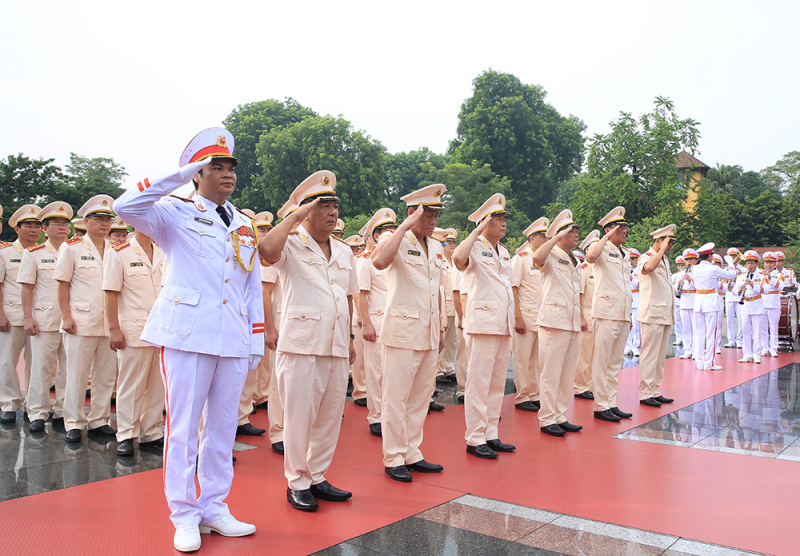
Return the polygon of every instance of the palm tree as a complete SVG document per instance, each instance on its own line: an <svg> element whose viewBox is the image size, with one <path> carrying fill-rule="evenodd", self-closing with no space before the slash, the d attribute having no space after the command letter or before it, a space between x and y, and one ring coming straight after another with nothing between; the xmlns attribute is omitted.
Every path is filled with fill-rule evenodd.
<svg viewBox="0 0 800 556"><path fill-rule="evenodd" d="M741 173L737 167L730 167L717 163L716 168L710 168L706 176L706 185L711 192L717 194L728 193L732 193L740 187L740 181Z"/></svg>

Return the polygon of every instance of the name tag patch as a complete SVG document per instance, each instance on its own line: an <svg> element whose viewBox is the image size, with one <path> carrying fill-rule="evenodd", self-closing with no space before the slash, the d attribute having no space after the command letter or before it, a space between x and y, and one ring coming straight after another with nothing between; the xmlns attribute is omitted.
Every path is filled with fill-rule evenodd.
<svg viewBox="0 0 800 556"><path fill-rule="evenodd" d="M609 253L609 255L610 257L619 258L620 255L616 253Z"/></svg>
<svg viewBox="0 0 800 556"><path fill-rule="evenodd" d="M196 221L206 225L213 225L214 223L213 221L201 217L195 216L194 219Z"/></svg>
<svg viewBox="0 0 800 556"><path fill-rule="evenodd" d="M54 259L42 259L41 263L54 263L57 261Z"/></svg>
<svg viewBox="0 0 800 556"><path fill-rule="evenodd" d="M421 254L419 251L409 250L408 249L408 254L410 255L417 256L421 256Z"/></svg>
<svg viewBox="0 0 800 556"><path fill-rule="evenodd" d="M129 266L134 267L140 267L144 266L142 262L133 262L129 264L131 265Z"/></svg>
<svg viewBox="0 0 800 556"><path fill-rule="evenodd" d="M564 259L559 259L558 263L559 262L561 264L565 264L569 265L569 261L568 261Z"/></svg>
<svg viewBox="0 0 800 556"><path fill-rule="evenodd" d="M493 257L493 254L490 252L482 252L482 256L483 256L491 258Z"/></svg>
<svg viewBox="0 0 800 556"><path fill-rule="evenodd" d="M10 259L9 262L12 263L21 263L21 259Z"/></svg>
<svg viewBox="0 0 800 556"><path fill-rule="evenodd" d="M92 256L81 256L81 260L94 260L94 257Z"/></svg>

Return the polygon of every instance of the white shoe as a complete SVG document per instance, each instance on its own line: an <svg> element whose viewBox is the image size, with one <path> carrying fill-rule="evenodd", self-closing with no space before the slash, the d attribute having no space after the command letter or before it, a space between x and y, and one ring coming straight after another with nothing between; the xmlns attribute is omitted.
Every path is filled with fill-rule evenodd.
<svg viewBox="0 0 800 556"><path fill-rule="evenodd" d="M690 353L685 353L680 356L681 359L687 359L692 358L692 354Z"/></svg>
<svg viewBox="0 0 800 556"><path fill-rule="evenodd" d="M624 356L631 355L632 355L632 351L630 349L626 348L623 353Z"/></svg>
<svg viewBox="0 0 800 556"><path fill-rule="evenodd" d="M743 358L738 361L741 363L752 363L753 361L753 359L751 358Z"/></svg>
<svg viewBox="0 0 800 556"><path fill-rule="evenodd" d="M764 357L769 356L769 351L767 350L762 350L761 353L761 357Z"/></svg>
<svg viewBox="0 0 800 556"><path fill-rule="evenodd" d="M204 523L199 526L200 533L211 533L212 531L227 537L239 537L253 534L257 530L254 525L238 521L232 515L228 515L208 523Z"/></svg>
<svg viewBox="0 0 800 556"><path fill-rule="evenodd" d="M753 362L757 364L760 364L761 362L760 358L754 357L754 358Z"/></svg>
<svg viewBox="0 0 800 556"><path fill-rule="evenodd" d="M671 345L676 346L678 346L683 344L683 341L681 340L677 340Z"/></svg>
<svg viewBox="0 0 800 556"><path fill-rule="evenodd" d="M713 371L718 370L722 370L722 366L718 365L712 365L711 367L706 370L711 370Z"/></svg>
<svg viewBox="0 0 800 556"><path fill-rule="evenodd" d="M778 357L778 353L776 352L772 352L771 350L770 355L772 357Z"/></svg>
<svg viewBox="0 0 800 556"><path fill-rule="evenodd" d="M736 344L733 342L729 342L724 345L725 348L732 348L736 347Z"/></svg>
<svg viewBox="0 0 800 556"><path fill-rule="evenodd" d="M721 354L721 350L720 348L716 348L715 353L717 354Z"/></svg>
<svg viewBox="0 0 800 556"><path fill-rule="evenodd" d="M176 550L183 552L191 552L199 550L201 546L201 539L199 529L197 525L191 525L177 528L174 535L173 545Z"/></svg>
<svg viewBox="0 0 800 556"><path fill-rule="evenodd" d="M637 349L636 349L632 351L634 357L639 357L640 355L640 351Z"/></svg>
<svg viewBox="0 0 800 556"><path fill-rule="evenodd" d="M737 343L736 346L737 349L741 349L743 348L743 344L741 343Z"/></svg>

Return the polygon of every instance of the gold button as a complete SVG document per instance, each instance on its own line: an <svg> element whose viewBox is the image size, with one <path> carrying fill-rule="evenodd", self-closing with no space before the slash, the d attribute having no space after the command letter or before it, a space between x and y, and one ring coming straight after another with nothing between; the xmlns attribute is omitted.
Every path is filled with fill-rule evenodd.
<svg viewBox="0 0 800 556"><path fill-rule="evenodd" d="M223 304L227 304L227 299L225 299L224 301L223 299Z"/></svg>
<svg viewBox="0 0 800 556"><path fill-rule="evenodd" d="M339 300L339 299L337 296L336 299L337 303Z"/></svg>
<svg viewBox="0 0 800 556"><path fill-rule="evenodd" d="M488 305L484 305L484 308L487 309L488 309Z"/></svg>
<svg viewBox="0 0 800 556"><path fill-rule="evenodd" d="M176 297L172 300L176 303L180 300L178 299L180 298Z"/></svg>
<svg viewBox="0 0 800 556"><path fill-rule="evenodd" d="M249 317L249 313L246 313L245 316L248 317Z"/></svg>
<svg viewBox="0 0 800 556"><path fill-rule="evenodd" d="M406 318L406 314L404 314L406 313L402 314L402 318L404 319Z"/></svg>
<svg viewBox="0 0 800 556"><path fill-rule="evenodd" d="M228 242L230 242L230 237L229 237L225 240Z"/></svg>
<svg viewBox="0 0 800 556"><path fill-rule="evenodd" d="M301 314L301 319L305 319L306 318L304 314Z"/></svg>
<svg viewBox="0 0 800 556"><path fill-rule="evenodd" d="M202 233L204 232L204 229L202 228L201 227L199 231Z"/></svg>
<svg viewBox="0 0 800 556"><path fill-rule="evenodd" d="M225 283L228 283L229 281L229 280L227 277L225 280Z"/></svg>
<svg viewBox="0 0 800 556"><path fill-rule="evenodd" d="M230 260L229 256L227 259L226 257L226 262L229 262Z"/></svg>

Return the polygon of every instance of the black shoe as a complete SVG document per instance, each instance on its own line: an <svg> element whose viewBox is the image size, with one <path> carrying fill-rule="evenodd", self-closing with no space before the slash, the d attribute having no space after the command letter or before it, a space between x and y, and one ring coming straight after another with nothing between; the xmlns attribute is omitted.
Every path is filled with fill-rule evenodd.
<svg viewBox="0 0 800 556"><path fill-rule="evenodd" d="M496 452L512 452L516 450L516 446L509 444L502 443L499 439L494 439L492 440L488 440L486 443L488 447Z"/></svg>
<svg viewBox="0 0 800 556"><path fill-rule="evenodd" d="M256 436L260 436L265 434L266 430L254 427L250 422L237 426L236 433L237 435Z"/></svg>
<svg viewBox="0 0 800 556"><path fill-rule="evenodd" d="M457 396L456 399L456 403L459 405L463 405L464 403L464 397L463 395L461 396Z"/></svg>
<svg viewBox="0 0 800 556"><path fill-rule="evenodd" d="M119 443L117 447L116 452L117 456L125 457L134 455L134 447L132 439L126 439Z"/></svg>
<svg viewBox="0 0 800 556"><path fill-rule="evenodd" d="M457 375L454 373L446 377L450 383L457 384Z"/></svg>
<svg viewBox="0 0 800 556"><path fill-rule="evenodd" d="M258 405L257 403L255 406L255 408L260 409L268 409L268 401L266 401Z"/></svg>
<svg viewBox="0 0 800 556"><path fill-rule="evenodd" d="M233 455L232 456L232 464L235 464L237 462L237 458Z"/></svg>
<svg viewBox="0 0 800 556"><path fill-rule="evenodd" d="M673 403L674 399L663 397L665 396L660 395L654 398L657 402L658 402L662 404Z"/></svg>
<svg viewBox="0 0 800 556"><path fill-rule="evenodd" d="M656 408L661 407L662 404L654 398L647 398L649 399L640 400L640 404Z"/></svg>
<svg viewBox="0 0 800 556"><path fill-rule="evenodd" d="M278 441L280 442L273 443L272 446L272 450L277 453L281 455L284 455L284 446L283 441Z"/></svg>
<svg viewBox="0 0 800 556"><path fill-rule="evenodd" d="M361 399L357 399L353 400L353 401L356 406L363 407L367 407L367 402L366 398L359 398Z"/></svg>
<svg viewBox="0 0 800 556"><path fill-rule="evenodd" d="M153 441L143 442L139 442L139 448L150 449L163 449L164 445L164 438L162 437Z"/></svg>
<svg viewBox="0 0 800 556"><path fill-rule="evenodd" d="M391 467L385 467L385 473L392 479L401 482L412 482L412 477L406 466L402 465L401 466Z"/></svg>
<svg viewBox="0 0 800 556"><path fill-rule="evenodd" d="M66 442L74 443L81 442L82 436L82 429L70 429L66 434L65 438Z"/></svg>
<svg viewBox="0 0 800 556"><path fill-rule="evenodd" d="M87 389L86 392L86 398L91 398L91 389Z"/></svg>
<svg viewBox="0 0 800 556"><path fill-rule="evenodd" d="M382 437L382 428L381 423L374 423L369 425L369 427L371 434L378 437Z"/></svg>
<svg viewBox="0 0 800 556"><path fill-rule="evenodd" d="M597 419L610 422L619 422L621 421L620 417L613 412L609 409L604 411L594 411L594 418Z"/></svg>
<svg viewBox="0 0 800 556"><path fill-rule="evenodd" d="M632 413L628 413L621 410L617 407L614 407L610 408L611 413L612 412L621 419L625 419L632 418L633 414Z"/></svg>
<svg viewBox="0 0 800 556"><path fill-rule="evenodd" d="M335 487L326 480L321 483L310 486L310 492L316 499L320 499L328 501L344 501L352 497L352 492L342 490Z"/></svg>
<svg viewBox="0 0 800 556"><path fill-rule="evenodd" d="M448 377L444 375L441 375L436 377L436 382L442 384L446 384L450 382L449 377Z"/></svg>
<svg viewBox="0 0 800 556"><path fill-rule="evenodd" d="M251 415L257 413L257 409L254 403L252 406Z"/></svg>
<svg viewBox="0 0 800 556"><path fill-rule="evenodd" d="M566 432L572 433L581 431L583 427L579 425L572 424L567 421L562 423L558 423L558 426Z"/></svg>
<svg viewBox="0 0 800 556"><path fill-rule="evenodd" d="M16 411L3 411L0 415L0 422L5 423L12 423L16 422L17 414L16 416Z"/></svg>
<svg viewBox="0 0 800 556"><path fill-rule="evenodd" d="M560 426L556 424L552 424L544 427L540 427L541 432L552 436L561 437L565 436L565 432Z"/></svg>
<svg viewBox="0 0 800 556"><path fill-rule="evenodd" d="M537 408L538 411L541 407L541 403L540 400L530 402Z"/></svg>
<svg viewBox="0 0 800 556"><path fill-rule="evenodd" d="M310 489L300 490L293 490L287 487L287 499L292 506L294 508L301 511L314 511L318 509L318 504L312 494Z"/></svg>
<svg viewBox="0 0 800 556"><path fill-rule="evenodd" d="M483 445L473 446L467 445L466 450L467 453L475 456L482 459L497 459L498 456L496 452L490 448L487 444L481 444Z"/></svg>
<svg viewBox="0 0 800 556"><path fill-rule="evenodd" d="M115 436L117 433L117 431L108 425L104 425L94 429L89 429L88 434L90 435Z"/></svg>
<svg viewBox="0 0 800 556"><path fill-rule="evenodd" d="M431 401L429 404L429 407L428 412L434 411L437 412L445 410L444 406Z"/></svg>
<svg viewBox="0 0 800 556"><path fill-rule="evenodd" d="M534 412L538 412L539 408L533 402L529 401L525 401L518 404L515 404L515 408L524 411Z"/></svg>
<svg viewBox="0 0 800 556"><path fill-rule="evenodd" d="M443 466L437 464L433 464L428 462L423 459L419 461L412 464L407 464L406 467L409 470L424 473L438 473L443 471Z"/></svg>
<svg viewBox="0 0 800 556"><path fill-rule="evenodd" d="M580 399L593 400L594 398L593 394L591 391L587 391L580 394L575 394L574 397Z"/></svg>
<svg viewBox="0 0 800 556"><path fill-rule="evenodd" d="M30 432L40 432L44 431L45 425L45 424L44 420L40 419L36 419L31 422L29 428Z"/></svg>

